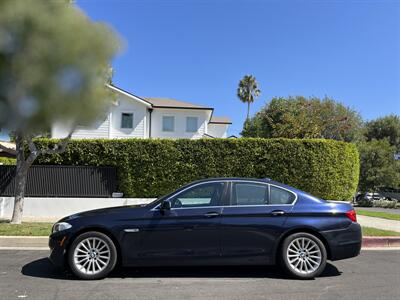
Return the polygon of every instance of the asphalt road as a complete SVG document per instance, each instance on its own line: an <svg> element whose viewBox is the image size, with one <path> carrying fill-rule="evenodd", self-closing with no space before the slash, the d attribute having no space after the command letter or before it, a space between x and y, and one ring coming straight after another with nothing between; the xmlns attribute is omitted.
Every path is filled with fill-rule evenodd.
<svg viewBox="0 0 400 300"><path fill-rule="evenodd" d="M69 274L62 273L53 268L46 258L47 251L17 251L1 250L0 255L0 300L15 299L164 299L286 299L358 299L362 300L371 299L400 299L400 251L363 251L359 257L347 260L329 263L323 275L315 280L303 281L289 279L274 267L202 267L180 268L127 268L114 272L111 277L104 280L94 281L83 281L75 279Z"/></svg>

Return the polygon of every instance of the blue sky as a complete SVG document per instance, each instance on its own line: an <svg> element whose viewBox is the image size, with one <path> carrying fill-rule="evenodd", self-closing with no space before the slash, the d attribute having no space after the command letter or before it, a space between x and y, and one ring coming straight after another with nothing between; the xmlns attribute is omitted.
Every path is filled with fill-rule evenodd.
<svg viewBox="0 0 400 300"><path fill-rule="evenodd" d="M114 84L141 96L169 97L214 107L216 115L228 115L234 122L230 130L230 134L237 134L241 131L247 107L236 98L237 82L246 74L253 74L258 79L262 94L252 107L251 112L255 112L274 96L302 95L323 97L327 95L357 110L366 120L392 113L400 114L400 1L378 0L309 1L269 0L79 0L75 3L93 20L105 22L112 26L124 40L124 49L112 63L115 71Z"/></svg>

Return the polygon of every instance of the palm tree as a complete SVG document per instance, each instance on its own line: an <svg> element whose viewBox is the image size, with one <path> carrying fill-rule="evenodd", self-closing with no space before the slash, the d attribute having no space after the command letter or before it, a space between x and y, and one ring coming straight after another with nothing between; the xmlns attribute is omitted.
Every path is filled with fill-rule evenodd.
<svg viewBox="0 0 400 300"><path fill-rule="evenodd" d="M239 85L237 91L237 95L240 100L244 103L248 104L247 112L247 116L246 120L249 120L250 108L250 104L254 102L256 98L260 95L261 92L259 88L258 89L258 84L255 77L251 75L245 75L239 83Z"/></svg>

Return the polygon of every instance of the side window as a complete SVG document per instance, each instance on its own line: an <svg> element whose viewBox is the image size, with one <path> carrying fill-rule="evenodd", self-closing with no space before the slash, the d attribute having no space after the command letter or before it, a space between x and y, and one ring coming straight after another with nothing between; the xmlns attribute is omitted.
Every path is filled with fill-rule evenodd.
<svg viewBox="0 0 400 300"><path fill-rule="evenodd" d="M196 117L187 117L186 120L186 132L197 132L198 128L198 118Z"/></svg>
<svg viewBox="0 0 400 300"><path fill-rule="evenodd" d="M174 116L163 116L162 119L162 131L165 132L173 132L175 129L175 120Z"/></svg>
<svg viewBox="0 0 400 300"><path fill-rule="evenodd" d="M268 203L268 185L264 184L252 183L234 183L233 185L232 194L231 205L264 205Z"/></svg>
<svg viewBox="0 0 400 300"><path fill-rule="evenodd" d="M292 204L296 198L294 194L288 191L271 185L270 190L270 204Z"/></svg>
<svg viewBox="0 0 400 300"><path fill-rule="evenodd" d="M121 128L124 129L132 129L133 127L133 113L122 113L121 116Z"/></svg>
<svg viewBox="0 0 400 300"><path fill-rule="evenodd" d="M224 184L225 183L217 182L215 183L207 183L195 186L173 197L171 201L171 207L174 208L202 207L205 206L214 206L219 205L219 200L222 195Z"/></svg>

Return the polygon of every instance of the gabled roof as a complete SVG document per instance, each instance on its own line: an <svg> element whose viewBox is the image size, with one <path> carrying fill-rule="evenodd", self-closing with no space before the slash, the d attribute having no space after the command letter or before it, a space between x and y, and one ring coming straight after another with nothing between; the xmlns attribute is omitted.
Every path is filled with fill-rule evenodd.
<svg viewBox="0 0 400 300"><path fill-rule="evenodd" d="M16 155L16 144L11 142L5 141L0 141L0 156L6 156L15 157Z"/></svg>
<svg viewBox="0 0 400 300"><path fill-rule="evenodd" d="M140 97L126 91L122 89L111 84L107 84L108 87L112 90L120 93L128 97L140 102L145 105L149 107L152 107L152 104L148 102L144 99Z"/></svg>
<svg viewBox="0 0 400 300"><path fill-rule="evenodd" d="M106 85L114 91L118 92L130 98L138 101L144 104L150 108L159 108L182 109L190 109L207 110L211 111L211 115L209 123L214 124L232 124L231 120L227 117L216 117L212 115L214 109L212 108L199 105L187 102L169 98L147 97L140 97L124 90L111 84Z"/></svg>
<svg viewBox="0 0 400 300"><path fill-rule="evenodd" d="M147 97L143 97L143 99L152 104L153 107L158 108L168 108L189 109L198 109L209 110L213 110L213 108L206 107L199 105L174 99L168 98L159 98Z"/></svg>
<svg viewBox="0 0 400 300"><path fill-rule="evenodd" d="M222 117L212 116L210 122L208 123L215 124L232 124L232 123L229 117L221 116Z"/></svg>

